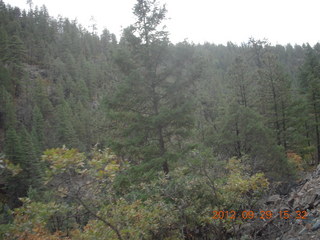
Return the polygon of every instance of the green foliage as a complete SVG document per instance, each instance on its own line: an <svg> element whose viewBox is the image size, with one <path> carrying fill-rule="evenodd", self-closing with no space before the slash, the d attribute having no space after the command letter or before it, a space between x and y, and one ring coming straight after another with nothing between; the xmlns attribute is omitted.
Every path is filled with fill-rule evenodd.
<svg viewBox="0 0 320 240"><path fill-rule="evenodd" d="M253 209L254 204L266 191L268 189L269 183L267 179L263 173L257 173L252 176L248 175L248 171L241 162L241 161L235 158L231 158L228 163L226 168L229 172L226 181L222 187L221 185L221 196L223 199L224 209L228 209L239 210L248 208L249 209Z"/></svg>
<svg viewBox="0 0 320 240"><path fill-rule="evenodd" d="M110 149L107 149L103 151L95 149L92 150L91 160L90 158L88 161L84 153L80 153L77 149L68 149L64 147L63 148L51 149L46 150L42 156L43 161L49 164L49 167L46 172L47 181L50 181L55 176L63 174L69 174L70 172L74 172L81 175L82 174L86 175L90 173L91 177L94 177L101 180L105 179L107 176L111 181L115 177L115 173L119 170L120 166L119 163L119 159L112 153Z"/></svg>
<svg viewBox="0 0 320 240"><path fill-rule="evenodd" d="M160 29L166 13L165 8L158 5L157 1L142 1L137 2L134 8L134 13L137 19L135 25L126 29L121 40L124 46L117 53L117 62L124 75L114 94L106 99L106 107L110 124L118 126L111 132L109 140L110 146L119 154L131 158L135 163L149 162L162 157L162 166L164 173L169 171L168 160L165 156L166 153L171 153L179 139L187 136L193 126L193 122L191 113L192 103L187 96L189 86L192 79L184 78L181 72L175 72L168 62L174 61L169 52L169 42L167 36L167 32ZM175 148L173 152L178 152L182 149Z"/></svg>
<svg viewBox="0 0 320 240"><path fill-rule="evenodd" d="M108 148L103 151L99 150L95 148L95 149L92 150L92 157L90 161L88 163L94 172L94 175L99 178L103 178L108 177L112 182L117 172L120 170L120 159L109 149ZM126 164L125 162L122 162L122 166L121 168L124 169Z"/></svg>
<svg viewBox="0 0 320 240"><path fill-rule="evenodd" d="M319 46L272 46L267 41L250 39L248 43L240 46L230 43L225 46L212 44L170 43L164 24L167 9L155 0L138 0L132 9L137 22L124 29L119 43L106 28L100 36L67 19L50 17L46 7L36 8L23 11L0 2L0 238L33 239L168 239L241 238L241 232L236 231L244 221L223 220L219 222L211 220L213 210L257 208L258 201L274 180L290 181L301 168L307 169L320 157L319 108L319 71L320 67ZM44 150L42 161L38 159Z"/></svg>
<svg viewBox="0 0 320 240"><path fill-rule="evenodd" d="M59 213L66 212L70 211L66 205L60 204L53 202L42 203L40 202L32 202L27 198L21 200L23 203L23 207L15 209L14 214L15 215L14 222L8 226L8 228L5 232L4 236L8 236L8 238L5 237L4 239L8 239L12 238L19 239L35 239L45 239L56 240L60 239L64 235L57 231L53 235L48 229L47 231L46 226L53 217Z"/></svg>
<svg viewBox="0 0 320 240"><path fill-rule="evenodd" d="M315 134L312 138L317 151L317 155L316 159L318 164L320 163L320 138L319 121L320 117L319 113L320 109L319 103L320 97L319 93L320 87L319 81L320 77L319 71L320 67L320 57L319 52L316 50L317 44L313 50L308 44L306 54L305 61L301 69L300 76L300 80L301 90L304 94L306 98L306 107L310 115L312 116L310 120L313 131Z"/></svg>
<svg viewBox="0 0 320 240"><path fill-rule="evenodd" d="M8 170L14 176L20 173L22 170L19 164L17 165L13 164L13 163L6 159L5 160L5 155L1 154L0 157L0 170L1 168L0 175L2 175L4 178L3 174L4 176L5 171Z"/></svg>
<svg viewBox="0 0 320 240"><path fill-rule="evenodd" d="M6 132L6 139L4 148L4 152L8 158L10 160L15 164L21 164L23 160L23 155L21 143L21 140L14 128L10 127Z"/></svg>
<svg viewBox="0 0 320 240"><path fill-rule="evenodd" d="M6 63L8 63L11 65L16 65L20 66L23 61L24 61L25 55L25 49L21 40L18 35L14 35L9 39L8 43L9 42L7 46L8 48L6 57L2 60Z"/></svg>
<svg viewBox="0 0 320 240"><path fill-rule="evenodd" d="M6 90L6 87L10 89L11 88L9 84L4 86L3 85L0 89L1 93L0 97L2 98L0 100L2 105L1 112L3 120L3 125L5 130L7 130L9 128L15 128L17 120L15 104L14 106L13 101L12 95ZM10 79L10 77L8 76L3 76L6 78Z"/></svg>
<svg viewBox="0 0 320 240"><path fill-rule="evenodd" d="M76 132L73 126L72 115L72 111L70 107L67 102L65 102L57 106L57 119L59 119L57 129L58 137L58 141L63 143L67 145L69 147L76 147L80 145L79 140L76 134Z"/></svg>
<svg viewBox="0 0 320 240"><path fill-rule="evenodd" d="M240 158L245 155L248 156L245 162L253 167L253 172L263 171L263 172L268 173L269 177L274 177L276 171L278 178L283 178L290 175L289 167L285 159L285 155L281 153L281 149L274 143L270 129L264 126L262 117L257 113L251 109L243 106L231 105L224 116L221 117L221 127L219 132L213 140L213 143L217 151L221 152L230 158L234 156ZM282 168L278 172L277 168Z"/></svg>
<svg viewBox="0 0 320 240"><path fill-rule="evenodd" d="M95 210L89 210L96 204L99 206L105 204L105 194L113 180L115 173L119 171L120 166L116 157L110 150L100 151L96 149L92 150L91 158L87 159L84 153L80 153L77 149L72 149L61 148L46 150L41 159L47 164L46 177L46 192L37 192L45 197L41 198L34 196L34 190L30 190L29 193L33 199L26 199L23 203L23 208L17 209L15 221L10 231L16 232L17 236L25 234L31 238L32 234L49 234L49 231L56 232L57 236L64 235L61 231L65 232L77 227L80 224L84 224L87 220L83 219L84 212L87 211L95 217ZM20 220L20 215L25 217ZM49 207L50 211L45 207Z"/></svg>
<svg viewBox="0 0 320 240"><path fill-rule="evenodd" d="M65 172L69 170L73 170L77 172L79 174L84 165L85 156L83 153L79 153L78 150L74 149L68 149L64 148L50 149L45 151L43 156L42 154L42 160L49 163L49 168L46 173L47 177L51 178L52 176Z"/></svg>
<svg viewBox="0 0 320 240"><path fill-rule="evenodd" d="M15 174L6 178L8 193L10 200L14 206L19 205L18 196L22 196L26 194L29 186L41 186L41 174L42 168L37 156L32 139L30 135L23 126L21 132L17 133L13 128L9 128L6 133L5 150L6 157L15 165L19 168L11 167Z"/></svg>
<svg viewBox="0 0 320 240"><path fill-rule="evenodd" d="M32 129L31 137L32 137L34 145L34 150L38 155L39 156L44 147L44 142L45 138L44 133L44 121L43 116L40 110L36 105L33 110Z"/></svg>
<svg viewBox="0 0 320 240"><path fill-rule="evenodd" d="M161 202L156 203L150 200L143 202L138 200L131 203L124 200L124 199L120 199L112 205L108 205L100 209L101 216L108 217L113 224L120 227L120 232L124 239L155 239L153 238L162 239L182 239L177 229L173 232L170 228L170 224L173 224L175 220L174 218L175 212L167 205ZM73 239L118 239L115 233L111 231L106 231L104 224L101 222L93 220L86 225L83 232L75 231L72 236Z"/></svg>

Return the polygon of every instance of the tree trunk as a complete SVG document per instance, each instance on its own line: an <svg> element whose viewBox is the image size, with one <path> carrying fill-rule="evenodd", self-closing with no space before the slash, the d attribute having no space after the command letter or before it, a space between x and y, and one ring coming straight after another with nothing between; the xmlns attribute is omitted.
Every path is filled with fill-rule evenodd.
<svg viewBox="0 0 320 240"><path fill-rule="evenodd" d="M271 86L273 101L273 108L275 116L275 123L277 138L277 144L280 145L281 145L281 139L280 134L281 136L281 131L279 121L278 106L277 101L277 97L276 90L274 85L274 81L273 79L271 69L270 71L271 73L270 78Z"/></svg>
<svg viewBox="0 0 320 240"><path fill-rule="evenodd" d="M163 131L161 126L158 126L159 145L160 155L162 157L166 151L165 146L164 140L163 137ZM163 168L163 172L167 175L169 172L169 168L167 160L165 159L163 162L162 166Z"/></svg>
<svg viewBox="0 0 320 240"><path fill-rule="evenodd" d="M317 164L319 164L320 162L320 142L319 125L319 121L317 109L315 93L313 91L313 104L315 120L316 134L317 150Z"/></svg>
<svg viewBox="0 0 320 240"><path fill-rule="evenodd" d="M311 145L310 139L309 136L309 131L307 121L305 121L305 128L306 132L304 133L306 133L306 137L308 145L309 148Z"/></svg>
<svg viewBox="0 0 320 240"><path fill-rule="evenodd" d="M239 139L239 136L240 132L238 126L238 125L237 121L235 125L236 129L236 137L237 135L236 147L237 157L240 158L242 157L241 150L241 143Z"/></svg>
<svg viewBox="0 0 320 240"><path fill-rule="evenodd" d="M162 158L165 153L166 152L164 139L163 134L163 128L160 124L157 126L158 134L158 138L159 154ZM153 111L156 116L159 115L159 99L157 95L154 83L154 81L152 81L151 88L152 88L153 96ZM169 168L167 160L165 159L162 164L163 172L167 175L169 172ZM155 79L155 76L154 78L151 79Z"/></svg>
<svg viewBox="0 0 320 240"><path fill-rule="evenodd" d="M285 105L283 100L283 98L281 102L282 112L282 122L283 138L283 145L286 152L287 150L287 142L286 127L287 126L286 123Z"/></svg>

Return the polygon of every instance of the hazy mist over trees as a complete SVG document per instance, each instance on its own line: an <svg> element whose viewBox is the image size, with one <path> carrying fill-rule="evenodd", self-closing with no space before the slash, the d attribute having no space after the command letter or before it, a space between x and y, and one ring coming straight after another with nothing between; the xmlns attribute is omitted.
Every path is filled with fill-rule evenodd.
<svg viewBox="0 0 320 240"><path fill-rule="evenodd" d="M132 9L137 21L124 29L120 39L106 29L100 36L90 29L84 28L66 18L52 18L45 6L22 10L0 1L0 239L182 239L239 239L246 236L239 227L247 223L245 219L212 219L214 210L258 210L260 201L271 193L288 194L279 185L289 185L320 162L320 45L271 45L267 40L249 39L247 43L236 45L230 42L225 46L212 43L194 44L186 41L175 44L170 43L169 33L163 24L168 9L154 0L137 0ZM268 239L265 235L255 239Z"/></svg>

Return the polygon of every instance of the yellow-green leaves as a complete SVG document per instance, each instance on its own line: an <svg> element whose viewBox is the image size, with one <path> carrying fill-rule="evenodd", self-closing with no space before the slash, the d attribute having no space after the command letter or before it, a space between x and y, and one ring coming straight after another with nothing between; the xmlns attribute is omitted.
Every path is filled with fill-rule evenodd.
<svg viewBox="0 0 320 240"><path fill-rule="evenodd" d="M35 201L28 198L20 199L23 203L23 206L15 210L15 220L11 227L7 232L17 237L24 236L26 240L35 239L60 239L59 237L63 235L65 230L75 228L76 221L68 218L73 214L77 215L78 219L86 208L94 217L96 213L107 219L110 216L105 216L101 209L96 210L95 207L106 203L108 189L112 189L112 182L117 173L120 169L120 160L110 149L100 150L94 148L88 157L76 149L70 149L63 147L61 148L49 149L44 152L42 159L47 165L46 175L47 187L51 189L52 193L46 201L42 202ZM55 221L60 221L59 226L55 225ZM105 235L105 230L106 226L104 224L104 231L100 234ZM92 233L93 238L96 233ZM120 209L125 206L121 205ZM54 232L52 235L49 231Z"/></svg>
<svg viewBox="0 0 320 240"><path fill-rule="evenodd" d="M100 178L109 177L110 180L113 180L116 174L120 169L120 163L119 165L120 159L108 148L104 150L103 151L95 149L94 148L92 153L93 157L88 161L88 164L93 172L94 176Z"/></svg>
<svg viewBox="0 0 320 240"><path fill-rule="evenodd" d="M16 165L14 164L8 160L4 159L5 160L0 159L0 169L3 168L9 170L12 174L14 176L18 174L22 171L22 169L19 164Z"/></svg>
<svg viewBox="0 0 320 240"><path fill-rule="evenodd" d="M170 231L170 235L176 238L170 238L172 239L180 240L178 228L172 230L167 227L175 222L177 212L168 205L163 202L145 201L138 200L130 202L120 197L114 204L105 206L100 209L99 215L108 220L115 226L117 226L124 239L138 240L143 239L153 239L155 234L159 234L156 236L161 236L161 239L167 239L163 236L167 236ZM89 240L93 239L106 240L117 239L115 232L109 231L101 221L92 220L84 227L84 231L74 231L72 235L73 239Z"/></svg>
<svg viewBox="0 0 320 240"><path fill-rule="evenodd" d="M23 198L19 199L23 202L23 206L14 210L14 216L15 216L13 224L10 225L8 232L10 235L12 237L7 239L30 240L57 240L62 238L64 234L59 231L52 233L46 228L50 220L54 215L58 213L62 213L70 210L66 205L53 202L44 203L40 202L33 202L28 198ZM68 239L67 237L63 239Z"/></svg>
<svg viewBox="0 0 320 240"><path fill-rule="evenodd" d="M231 158L228 163L227 170L229 170L229 174L227 176L225 184L221 186L221 190L222 194L221 195L223 199L225 204L230 207L237 207L242 206L249 202L250 202L248 198L252 199L256 197L261 195L268 187L269 183L263 173L257 173L251 176L248 173L248 169L243 165L239 159L235 158Z"/></svg>
<svg viewBox="0 0 320 240"><path fill-rule="evenodd" d="M42 159L50 164L49 168L47 171L48 176L51 177L56 174L58 174L64 172L69 169L72 169L78 172L84 169L85 157L84 153L80 153L77 149L68 149L64 147L63 148L59 148L51 149L45 151L43 157L42 155Z"/></svg>
<svg viewBox="0 0 320 240"><path fill-rule="evenodd" d="M64 147L62 148L58 148L46 150L41 158L49 164L49 168L47 171L47 177L51 178L52 177L59 174L66 173L69 171L73 171L81 175L83 174L91 176L93 178L98 178L100 179L108 177L112 181L116 174L120 169L119 158L109 149L101 150L93 149L91 153L92 157L88 159L84 153L80 153L77 149L68 149Z"/></svg>
<svg viewBox="0 0 320 240"><path fill-rule="evenodd" d="M0 153L0 174L1 174L3 170L7 170L11 172L13 176L17 175L18 174L22 171L22 169L19 164L14 164L10 161L8 160L4 154Z"/></svg>

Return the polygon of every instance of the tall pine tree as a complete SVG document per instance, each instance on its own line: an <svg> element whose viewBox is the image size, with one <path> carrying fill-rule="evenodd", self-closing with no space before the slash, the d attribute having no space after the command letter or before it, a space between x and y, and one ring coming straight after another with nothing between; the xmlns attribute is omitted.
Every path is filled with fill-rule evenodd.
<svg viewBox="0 0 320 240"><path fill-rule="evenodd" d="M320 58L319 51L318 53L314 47L314 49L307 45L307 54L305 58L305 62L301 69L300 80L302 93L303 93L307 100L307 108L312 117L313 126L315 134L314 138L317 151L317 163L320 164Z"/></svg>
<svg viewBox="0 0 320 240"><path fill-rule="evenodd" d="M180 138L189 131L192 126L192 120L190 117L191 106L187 96L187 87L189 82L178 74L174 74L174 69L169 65L171 60L170 56L168 34L161 26L166 14L166 10L164 6L159 6L157 1L151 0L138 0L134 7L134 11L137 21L134 26L127 28L124 32L120 43L124 47L118 54L117 62L123 73L123 80L119 86L113 98L107 101L108 109L113 124L115 128L111 141L113 148L123 154L128 155L133 158L137 162L144 161L148 161L152 159L159 159L164 173L168 173L170 156L172 156L170 150L174 145L178 143Z"/></svg>

